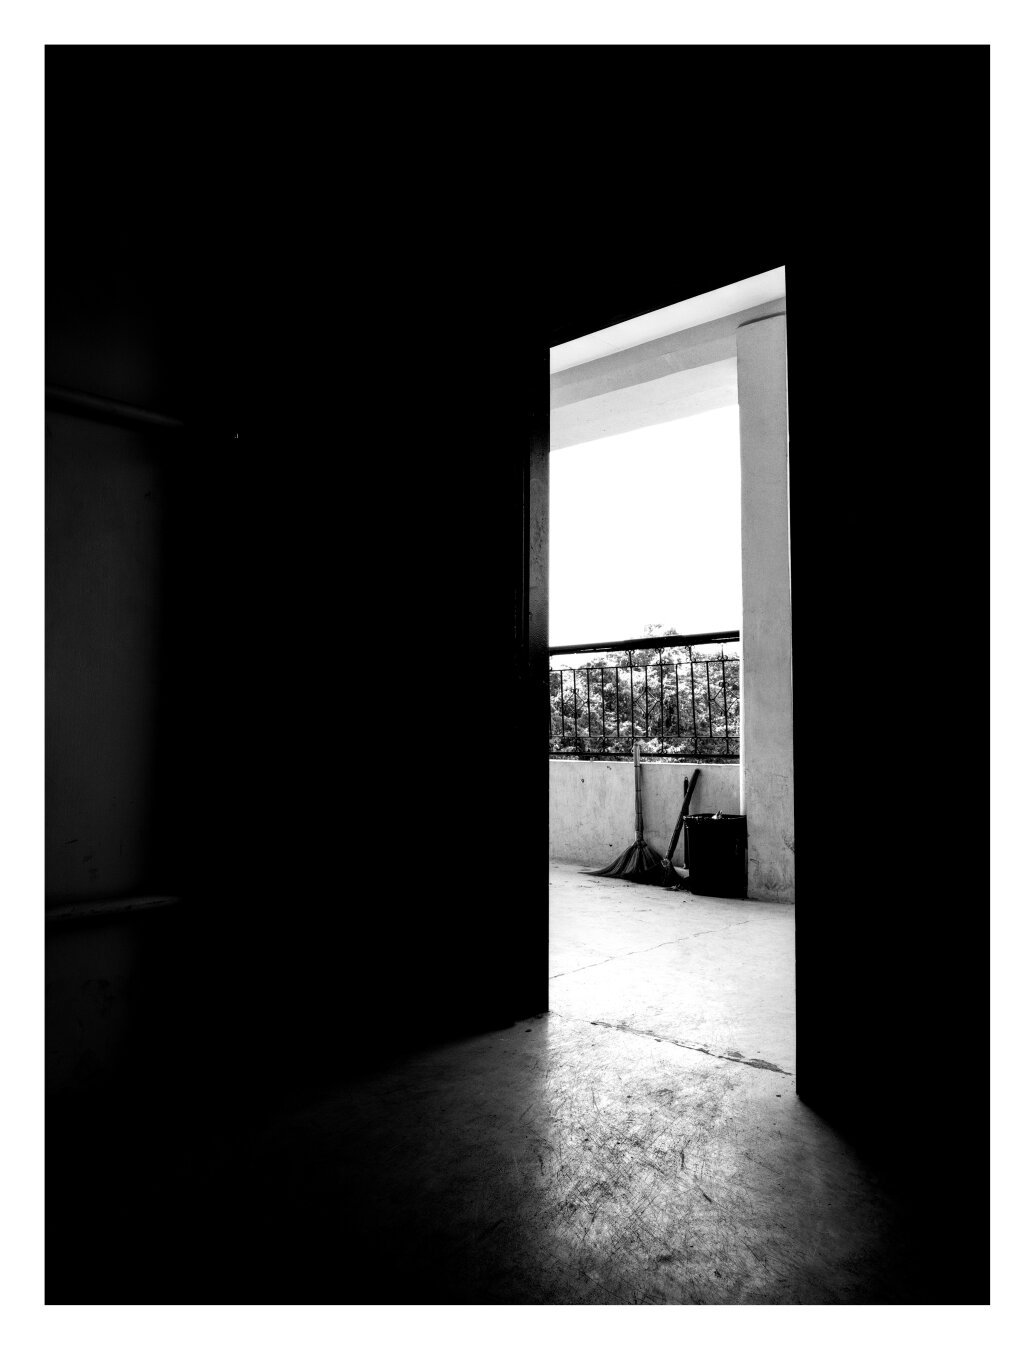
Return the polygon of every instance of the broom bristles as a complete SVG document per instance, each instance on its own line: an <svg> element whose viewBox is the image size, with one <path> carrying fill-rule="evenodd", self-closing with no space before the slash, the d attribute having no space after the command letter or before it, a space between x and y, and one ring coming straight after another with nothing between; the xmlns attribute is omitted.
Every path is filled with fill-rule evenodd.
<svg viewBox="0 0 1035 1350"><path fill-rule="evenodd" d="M606 867L592 871L583 871L584 875L630 879L636 879L651 869L660 867L664 860L655 850L645 843L637 841Z"/></svg>

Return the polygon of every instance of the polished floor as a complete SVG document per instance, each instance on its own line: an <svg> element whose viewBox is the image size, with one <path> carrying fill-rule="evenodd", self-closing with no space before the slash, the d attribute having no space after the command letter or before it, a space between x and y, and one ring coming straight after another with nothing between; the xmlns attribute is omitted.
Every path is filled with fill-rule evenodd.
<svg viewBox="0 0 1035 1350"><path fill-rule="evenodd" d="M183 1146L165 1167L125 1195L116 1229L132 1238L111 1261L131 1264L134 1301L522 1304L654 1303L705 1304L915 1302L915 1237L892 1195L849 1146L795 1095L793 996L794 907L698 897L582 875L574 865L551 867L551 1012L527 1022L399 1058L313 1100ZM161 1233L191 1234L175 1251L162 1246Z"/></svg>

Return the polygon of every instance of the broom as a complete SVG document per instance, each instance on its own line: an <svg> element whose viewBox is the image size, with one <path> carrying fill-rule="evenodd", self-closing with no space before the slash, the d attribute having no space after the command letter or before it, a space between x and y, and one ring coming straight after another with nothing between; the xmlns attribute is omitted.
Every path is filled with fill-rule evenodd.
<svg viewBox="0 0 1035 1350"><path fill-rule="evenodd" d="M595 871L583 871L586 875L636 880L644 873L663 862L660 855L644 842L640 774L640 747L637 741L633 748L633 758L635 797L635 842L608 866Z"/></svg>
<svg viewBox="0 0 1035 1350"><path fill-rule="evenodd" d="M675 827L671 837L666 856L656 865L630 878L639 883L675 887L681 885L683 878L675 870L671 862L683 825L683 821L700 776L700 769L695 769L686 791Z"/></svg>

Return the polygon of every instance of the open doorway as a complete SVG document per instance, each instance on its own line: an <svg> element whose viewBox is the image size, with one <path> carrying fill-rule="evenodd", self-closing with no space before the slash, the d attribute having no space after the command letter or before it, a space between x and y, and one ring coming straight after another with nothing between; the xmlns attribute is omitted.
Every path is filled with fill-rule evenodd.
<svg viewBox="0 0 1035 1350"><path fill-rule="evenodd" d="M784 303L782 269L564 345L551 352L550 571L550 1009L558 1015L780 1077L793 1094L794 1060L793 779L790 738L790 635L785 384L782 379ZM700 884L687 817L696 822L740 823L743 831L724 857L728 884ZM649 879L602 875L640 838L654 861Z"/></svg>

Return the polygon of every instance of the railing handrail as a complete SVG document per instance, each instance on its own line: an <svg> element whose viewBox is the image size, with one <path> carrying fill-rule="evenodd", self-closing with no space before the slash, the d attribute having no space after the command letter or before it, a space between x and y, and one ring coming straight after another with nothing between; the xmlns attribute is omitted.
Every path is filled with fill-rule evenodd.
<svg viewBox="0 0 1035 1350"><path fill-rule="evenodd" d="M608 643L550 646L548 652L550 656L600 652L643 650L659 650L676 646L689 646L740 641L740 630L725 630L719 632L692 634L680 634L624 640Z"/></svg>

